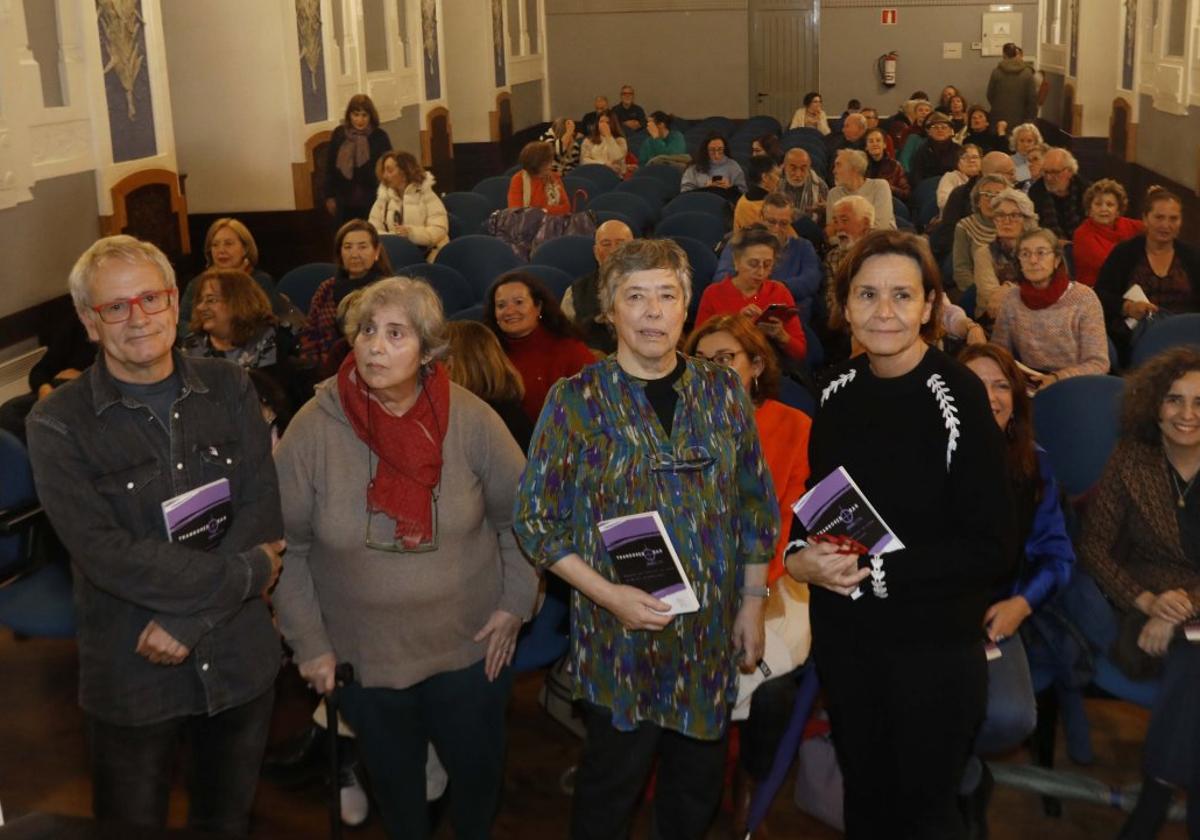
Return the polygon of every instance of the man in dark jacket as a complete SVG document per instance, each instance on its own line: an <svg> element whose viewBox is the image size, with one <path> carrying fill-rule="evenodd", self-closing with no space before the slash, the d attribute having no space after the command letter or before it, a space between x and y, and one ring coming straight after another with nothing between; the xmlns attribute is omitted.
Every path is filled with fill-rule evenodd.
<svg viewBox="0 0 1200 840"><path fill-rule="evenodd" d="M987 93L992 124L996 126L1003 120L1009 128L1035 120L1037 116L1037 86L1032 68L1023 61L1021 48L1012 43L1006 43L1003 48L1003 58L993 70L988 84Z"/></svg>
<svg viewBox="0 0 1200 840"><path fill-rule="evenodd" d="M1042 177L1029 189L1029 196L1038 214L1040 226L1053 231L1063 242L1072 240L1075 231L1086 218L1086 209L1083 205L1083 196L1090 184L1078 174L1078 162L1068 150L1060 148L1051 148L1044 156L1042 167Z"/></svg>

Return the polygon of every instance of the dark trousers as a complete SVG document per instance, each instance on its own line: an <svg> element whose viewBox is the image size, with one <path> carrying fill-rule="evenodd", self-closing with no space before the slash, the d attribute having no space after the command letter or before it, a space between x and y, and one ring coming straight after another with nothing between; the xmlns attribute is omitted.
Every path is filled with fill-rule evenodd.
<svg viewBox="0 0 1200 840"><path fill-rule="evenodd" d="M722 796L727 737L714 741L700 740L644 722L631 732L618 731L612 724L611 713L607 709L585 702L583 708L587 734L583 755L576 775L570 831L573 840L623 840L629 836L633 814L657 757L658 767L654 798L655 840L696 840L704 837Z"/></svg>
<svg viewBox="0 0 1200 840"><path fill-rule="evenodd" d="M881 838L888 840L960 840L967 832L957 805L957 790L986 706L987 672L982 644L945 641L906 643L876 640L838 640L838 644L821 646L816 641L837 627L814 633L814 655L827 701L834 743L844 779L846 837L850 840Z"/></svg>
<svg viewBox="0 0 1200 840"><path fill-rule="evenodd" d="M511 691L512 668L505 668L495 682L487 682L483 660L465 669L438 674L405 689L365 688L358 684L347 685L342 694L342 715L355 731L359 753L364 762L389 837L416 840L428 837L431 831L427 814L425 772L428 743L433 744L450 780L450 816L456 839L489 838L502 787L505 738L505 711Z"/></svg>
<svg viewBox="0 0 1200 840"><path fill-rule="evenodd" d="M93 807L95 818L151 827L164 827L166 822L173 771L181 741L186 740L191 751L187 775L189 795L188 827L194 830L239 835L248 835L250 815L268 735L274 697L273 689L253 700L210 717L202 715L180 717L147 726L118 726L87 716L93 786Z"/></svg>

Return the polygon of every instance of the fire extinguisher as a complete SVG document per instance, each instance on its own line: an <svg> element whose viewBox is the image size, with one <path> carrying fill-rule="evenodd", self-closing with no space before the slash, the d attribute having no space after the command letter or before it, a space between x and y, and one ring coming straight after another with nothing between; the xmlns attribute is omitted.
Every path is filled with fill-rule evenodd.
<svg viewBox="0 0 1200 840"><path fill-rule="evenodd" d="M877 70L881 83L888 87L895 86L897 79L897 72L898 52L892 51L880 56L877 61Z"/></svg>

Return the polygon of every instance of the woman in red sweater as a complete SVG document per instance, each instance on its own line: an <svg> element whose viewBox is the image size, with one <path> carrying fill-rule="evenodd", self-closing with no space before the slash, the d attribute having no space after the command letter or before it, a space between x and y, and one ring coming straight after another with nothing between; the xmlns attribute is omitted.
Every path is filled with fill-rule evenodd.
<svg viewBox="0 0 1200 840"><path fill-rule="evenodd" d="M1089 217L1076 229L1073 239L1073 256L1075 271L1075 280L1090 287L1095 285L1101 267L1114 246L1145 231L1145 226L1142 221L1122 216L1128 206L1127 194L1122 185L1114 180L1105 178L1094 182L1085 193L1083 202Z"/></svg>
<svg viewBox="0 0 1200 840"><path fill-rule="evenodd" d="M708 286L702 294L696 318L696 324L702 324L715 315L740 313L750 318L771 341L775 349L790 362L802 362L806 353L806 338L792 295L784 284L770 278L780 245L774 234L761 224L746 226L731 242L735 273L721 281ZM773 304L777 309L768 311Z"/></svg>
<svg viewBox="0 0 1200 840"><path fill-rule="evenodd" d="M781 374L769 342L751 319L739 314L722 314L706 320L687 338L685 353L730 368L737 373L752 400L764 459L772 478L783 521L790 522L792 505L803 495L809 472L808 444L811 421L807 415L776 400ZM751 697L749 713L740 727L739 758L734 787L735 829L740 837L745 830L748 807L754 786L770 774L776 747L786 729L795 701L797 681L784 672L759 685ZM795 593L795 597L807 603L807 587L784 575L783 555L790 529L783 526L775 555L770 562L767 581L772 590L786 587L787 591L772 592L764 615L776 617L791 611L774 600ZM807 642L807 634L790 633L768 619L769 628L785 637L795 662L806 655L806 650L795 650Z"/></svg>
<svg viewBox="0 0 1200 840"><path fill-rule="evenodd" d="M564 215L570 213L571 207L566 187L560 174L554 171L555 155L553 144L541 141L533 141L524 146L517 161L522 168L512 176L507 195L508 208L529 207L542 208L548 215Z"/></svg>
<svg viewBox="0 0 1200 840"><path fill-rule="evenodd" d="M596 358L576 334L572 323L562 312L556 299L534 275L516 269L503 275L489 289L484 305L484 323L497 335L509 358L520 373L524 382L523 410L532 422L536 424L550 387L561 378L572 376Z"/></svg>

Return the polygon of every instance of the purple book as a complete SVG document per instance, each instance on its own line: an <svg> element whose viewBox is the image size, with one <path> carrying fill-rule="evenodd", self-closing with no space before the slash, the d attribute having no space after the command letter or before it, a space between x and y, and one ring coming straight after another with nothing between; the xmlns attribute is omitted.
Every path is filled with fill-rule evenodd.
<svg viewBox="0 0 1200 840"><path fill-rule="evenodd" d="M227 479L222 478L169 499L161 503L168 540L192 548L203 550L211 550L217 547L230 526L232 512L230 484Z"/></svg>
<svg viewBox="0 0 1200 840"><path fill-rule="evenodd" d="M867 547L870 555L881 555L905 547L887 525L843 467L838 467L807 492L793 507L795 514L807 530L810 538L819 535L848 537Z"/></svg>
<svg viewBox="0 0 1200 840"><path fill-rule="evenodd" d="M642 513L601 521L598 526L602 540L611 558L621 583L638 588L669 604L668 614L694 612L699 609L699 603L687 579L676 551L657 511Z"/></svg>

